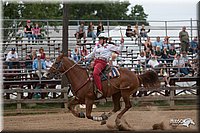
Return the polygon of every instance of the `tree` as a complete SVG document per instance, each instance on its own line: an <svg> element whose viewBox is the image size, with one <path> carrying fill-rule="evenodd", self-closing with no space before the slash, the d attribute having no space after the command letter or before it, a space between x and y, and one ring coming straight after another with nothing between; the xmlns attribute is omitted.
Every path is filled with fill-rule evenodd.
<svg viewBox="0 0 200 133"><path fill-rule="evenodd" d="M137 23L139 24L144 24L148 25L148 23L146 21L148 14L144 13L144 10L142 5L136 5L133 7L131 7L131 14L129 14L129 19L131 19L139 22Z"/></svg>

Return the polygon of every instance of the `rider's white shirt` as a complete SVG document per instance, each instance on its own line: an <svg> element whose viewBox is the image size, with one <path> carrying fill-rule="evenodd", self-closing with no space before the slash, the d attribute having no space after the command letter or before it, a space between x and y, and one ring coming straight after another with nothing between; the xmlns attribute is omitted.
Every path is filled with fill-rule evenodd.
<svg viewBox="0 0 200 133"><path fill-rule="evenodd" d="M112 52L116 52L118 53L123 49L123 45L117 46L116 46L112 44L104 44L104 46L103 46L99 44L95 46L92 52L85 57L85 58L89 58L93 57L98 58L106 58L108 61L111 56Z"/></svg>

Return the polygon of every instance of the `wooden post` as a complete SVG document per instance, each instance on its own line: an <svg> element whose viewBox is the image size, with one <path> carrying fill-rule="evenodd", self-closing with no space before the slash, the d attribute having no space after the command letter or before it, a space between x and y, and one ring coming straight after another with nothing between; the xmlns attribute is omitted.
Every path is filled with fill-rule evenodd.
<svg viewBox="0 0 200 133"><path fill-rule="evenodd" d="M65 102L66 101L68 101L68 97L67 92L64 91L64 106L65 109L68 109L68 106L67 102ZM66 87L62 88L68 91L69 87Z"/></svg>
<svg viewBox="0 0 200 133"><path fill-rule="evenodd" d="M171 89L170 90L170 107L173 107L175 105L174 98L174 94L175 90Z"/></svg>
<svg viewBox="0 0 200 133"><path fill-rule="evenodd" d="M19 88L18 87L17 94L17 110L20 111L21 111L21 100L20 102L21 98L21 93Z"/></svg>
<svg viewBox="0 0 200 133"><path fill-rule="evenodd" d="M63 29L62 44L62 53L66 56L68 56L68 22L69 24L68 20L68 16L69 12L68 13L69 5L65 3L63 5ZM68 83L68 80L66 76L64 74L62 77L61 84L61 88L63 88L67 87ZM65 93L61 93L61 97L65 98L67 96L64 96L68 94ZM66 107L66 103L65 102L64 107Z"/></svg>

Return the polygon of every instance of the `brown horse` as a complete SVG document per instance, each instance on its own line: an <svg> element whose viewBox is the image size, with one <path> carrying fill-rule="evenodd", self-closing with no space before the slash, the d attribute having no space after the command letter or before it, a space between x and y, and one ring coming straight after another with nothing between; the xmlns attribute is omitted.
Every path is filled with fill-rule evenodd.
<svg viewBox="0 0 200 133"><path fill-rule="evenodd" d="M121 97L122 97L125 104L125 108L117 115L116 122L117 125L119 124L117 121L119 121L123 114L127 111L132 107L130 100L130 95L137 91L138 87L142 84L147 87L154 86L158 85L159 82L157 73L153 71L148 71L141 75L137 75L133 72L126 68L121 68L119 69L120 75L120 77L107 80L102 82L103 90L103 98L112 96L112 100L114 105L114 109L109 113L106 115L104 115L96 117L91 115L92 110L92 106L95 100L97 99L94 90L94 84L87 72L86 69L75 63L67 57L66 57L62 54L58 56L55 62L50 69L48 75L49 78L54 78L52 77L58 74L64 75L63 74L67 75L68 80L72 87L72 91L75 96L75 98L71 100L68 104L68 109L72 112L74 116L79 117L79 118L84 117L84 113L79 113L74 109L77 104L86 104L86 116L88 119L97 120L105 120L112 114L120 110L121 109L120 102Z"/></svg>

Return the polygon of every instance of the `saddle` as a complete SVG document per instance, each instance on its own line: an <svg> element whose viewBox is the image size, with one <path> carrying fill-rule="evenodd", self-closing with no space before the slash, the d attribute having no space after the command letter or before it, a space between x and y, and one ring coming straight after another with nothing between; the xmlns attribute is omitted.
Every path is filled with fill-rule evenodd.
<svg viewBox="0 0 200 133"><path fill-rule="evenodd" d="M102 71L100 77L101 77L101 81L103 81L109 79L116 78L120 76L120 74L118 68L113 66L107 65L106 66ZM90 68L89 70L89 74L90 76L93 72L94 68Z"/></svg>

